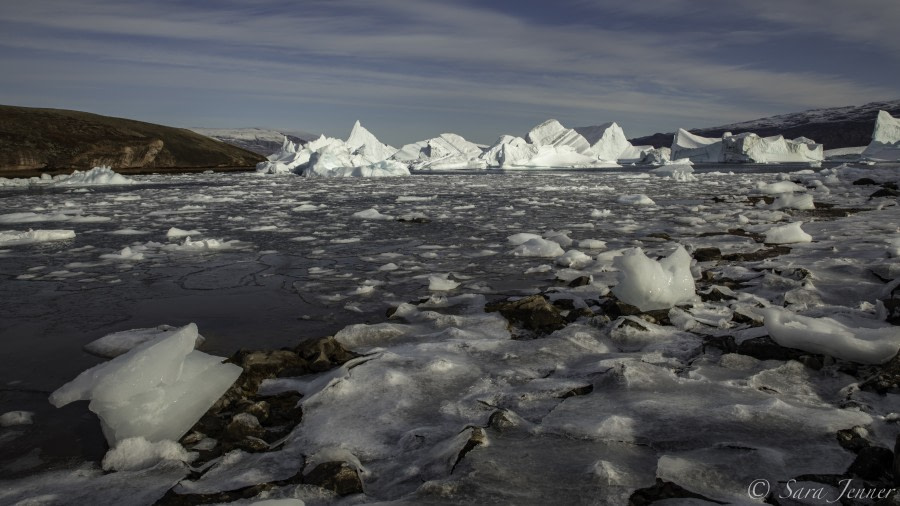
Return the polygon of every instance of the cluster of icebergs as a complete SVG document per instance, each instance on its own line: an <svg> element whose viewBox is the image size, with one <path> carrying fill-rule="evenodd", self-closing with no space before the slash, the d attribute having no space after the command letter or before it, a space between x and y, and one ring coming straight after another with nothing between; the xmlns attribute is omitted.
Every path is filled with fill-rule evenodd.
<svg viewBox="0 0 900 506"><path fill-rule="evenodd" d="M567 128L554 118L544 122L530 130L525 138L503 134L491 147L473 143L456 134L446 133L434 138L405 145L399 149L383 144L357 121L347 141L323 136L302 147L286 139L281 150L257 166L257 172L268 174L294 173L309 177L376 176L408 176L411 170L449 170L494 168L509 169L547 168L552 167L581 168L618 167L620 163L643 163L661 165L671 162L668 148L657 149L650 146L633 146L627 139L621 127L615 123L579 128Z"/></svg>
<svg viewBox="0 0 900 506"><path fill-rule="evenodd" d="M681 128L675 136L671 148L631 145L619 125L613 122L595 126L567 128L554 118L533 127L525 137L503 135L491 146L473 143L456 134L444 133L437 137L405 145L398 149L382 143L357 120L347 141L323 136L303 146L285 139L282 149L257 166L257 172L268 174L294 173L309 177L374 176L406 176L413 170L429 170L561 168L598 168L617 167L621 164L662 165L688 165L692 163L806 163L817 167L826 157L823 145L804 137L791 140L781 136L761 137L753 133L725 134L719 138L706 138ZM854 155L873 160L900 160L900 121L881 110L877 120L872 142L868 147L855 150Z"/></svg>

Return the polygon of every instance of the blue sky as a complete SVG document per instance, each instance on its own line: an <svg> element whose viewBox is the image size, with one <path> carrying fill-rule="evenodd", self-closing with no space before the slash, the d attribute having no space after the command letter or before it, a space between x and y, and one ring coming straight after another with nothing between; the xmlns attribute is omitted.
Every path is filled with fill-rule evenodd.
<svg viewBox="0 0 900 506"><path fill-rule="evenodd" d="M476 142L491 143L501 134L522 135L537 123L552 117L571 127L617 121L629 136L748 120L779 113L900 98L900 2L893 0L760 0L737 2L702 0L609 1L603 0L516 1L412 0L207 1L33 0L8 2L0 9L0 104L75 109L177 126L236 127L255 126L318 132L345 138L357 118L382 140L397 146L452 131Z"/></svg>

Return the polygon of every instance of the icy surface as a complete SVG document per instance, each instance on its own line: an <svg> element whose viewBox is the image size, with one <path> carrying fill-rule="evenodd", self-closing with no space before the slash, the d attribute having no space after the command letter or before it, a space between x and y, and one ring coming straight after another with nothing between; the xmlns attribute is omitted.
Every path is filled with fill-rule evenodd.
<svg viewBox="0 0 900 506"><path fill-rule="evenodd" d="M50 394L50 401L56 408L78 400L91 400L90 408L100 417L104 433L111 446L128 438L141 437L151 442L179 439L231 385L241 372L241 368L232 364L221 364L223 359L194 350L198 334L196 325L190 324L175 331L165 333L109 361L83 372L75 379Z"/></svg>
<svg viewBox="0 0 900 506"><path fill-rule="evenodd" d="M85 351L106 358L113 358L132 350L136 347L145 343L162 338L180 329L166 324L155 327L143 329L133 329L109 334L89 343L84 346ZM203 343L204 338L198 334L195 344L195 346L199 346Z"/></svg>
<svg viewBox="0 0 900 506"><path fill-rule="evenodd" d="M120 441L103 457L102 468L107 471L136 471L151 468L164 461L188 462L193 458L183 447L174 441L164 440L153 443L142 437L132 437Z"/></svg>
<svg viewBox="0 0 900 506"><path fill-rule="evenodd" d="M761 137L752 133L733 135L726 133L719 139L702 137L680 128L673 140L671 155L672 159L687 158L694 162L707 163L804 163L819 164L824 158L823 146L805 138L787 140L783 136Z"/></svg>
<svg viewBox="0 0 900 506"><path fill-rule="evenodd" d="M836 443L835 431L863 425L875 444L892 449L896 436L897 394L877 395L857 389L861 380L828 360L820 371L795 361L763 360L719 350L709 341L733 338L738 343L772 333L764 322L767 307L787 312L784 324L831 318L858 340L893 342L875 332L888 328L881 304L899 279L900 225L895 198L868 198L878 187L851 184L864 176L881 183L898 181L896 165L796 171L797 167L694 167L695 180L674 182L638 167L585 171L473 172L392 178L262 178L254 174L135 176L136 185L91 187L89 193L67 193L67 188L3 187L5 228L25 230L35 222L63 223L77 235L69 240L2 248L0 320L6 355L0 379L10 397L0 398L0 412L34 410L33 426L9 427L23 443L35 433L70 434L69 424L85 417L83 404L56 410L46 405L46 394L98 362L81 348L99 337L125 330L198 321L209 350L225 357L238 349L276 349L296 346L298 338L331 335L362 356L338 368L269 385L301 391L304 417L282 445L257 455L235 451L189 478L186 463L164 459L148 469L103 474L99 466L105 446L92 453L94 464L73 469L72 456L45 444L41 449L43 464L0 485L2 504L60 495L80 504L152 503L175 485L182 492L211 493L291 478L312 463L337 458L358 469L366 494L348 501L418 504L574 503L626 504L632 493L662 478L721 502L741 503L751 479L785 480L802 474L843 474L856 456ZM672 255L680 243L691 255L706 247L747 260L702 260L688 266L701 299L679 302L653 323L636 316L610 317L599 304L613 299L623 273L616 264L638 246L649 260ZM542 293L573 321L563 329L540 337L524 333L498 313L484 313L485 303ZM815 241L774 248L765 244L768 230L798 222ZM784 193L813 200L815 209L775 206ZM548 248L548 256L516 255L515 250L531 241ZM0 460L4 467L21 456L3 439ZM644 195L657 205L619 203L623 195ZM394 220L353 217L369 209ZM192 232L191 238L166 236L172 227ZM433 283L459 283L451 290L431 291ZM292 487L276 487L277 497L291 497ZM178 350L186 361L194 345ZM142 231L143 235L113 234L123 230Z"/></svg>
<svg viewBox="0 0 900 506"><path fill-rule="evenodd" d="M10 411L0 415L0 427L8 427L20 425L29 425L33 423L34 412L26 411Z"/></svg>
<svg viewBox="0 0 900 506"><path fill-rule="evenodd" d="M124 176L113 171L110 167L104 166L95 167L87 171L75 171L70 175L59 176L55 177L52 184L56 186L82 186L105 185L126 185L136 183L133 179Z"/></svg>
<svg viewBox="0 0 900 506"><path fill-rule="evenodd" d="M806 243L812 241L811 235L802 230L801 226L804 222L795 222L784 225L774 226L765 232L765 243L776 244Z"/></svg>

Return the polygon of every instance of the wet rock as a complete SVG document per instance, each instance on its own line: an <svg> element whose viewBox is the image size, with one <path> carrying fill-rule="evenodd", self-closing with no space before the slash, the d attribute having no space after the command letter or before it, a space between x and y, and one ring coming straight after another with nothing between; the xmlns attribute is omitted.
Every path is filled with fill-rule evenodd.
<svg viewBox="0 0 900 506"><path fill-rule="evenodd" d="M885 364L868 368L867 378L860 384L860 389L881 394L896 393L900 390L900 353Z"/></svg>
<svg viewBox="0 0 900 506"><path fill-rule="evenodd" d="M268 426L295 425L301 421L302 417L302 411L299 405L300 399L303 397L297 392L285 392L277 395L266 397L266 401L269 406L269 415L266 421Z"/></svg>
<svg viewBox="0 0 900 506"><path fill-rule="evenodd" d="M705 341L703 350L705 354L707 347L720 350L723 353L737 353L738 347L733 336L708 336Z"/></svg>
<svg viewBox="0 0 900 506"><path fill-rule="evenodd" d="M237 402L235 407L238 412L249 414L257 418L260 422L264 422L269 418L270 406L266 401L261 401L253 402L249 400L242 400Z"/></svg>
<svg viewBox="0 0 900 506"><path fill-rule="evenodd" d="M898 187L897 183L893 182L883 182L881 186L886 189L893 190L900 190Z"/></svg>
<svg viewBox="0 0 900 506"><path fill-rule="evenodd" d="M486 444L487 440L487 435L482 427L470 427L466 429L470 431L469 439L458 454L456 460L451 468L451 475L456 467L468 453L477 447Z"/></svg>
<svg viewBox="0 0 900 506"><path fill-rule="evenodd" d="M491 414L488 421L488 427L501 432L509 430L519 426L519 424L515 416L513 416L508 410L498 410Z"/></svg>
<svg viewBox="0 0 900 506"><path fill-rule="evenodd" d="M222 453L226 453L236 448L251 453L256 453L268 451L271 448L269 443L262 439L250 436L230 444L227 444Z"/></svg>
<svg viewBox="0 0 900 506"><path fill-rule="evenodd" d="M724 292L720 289L716 287L713 287L708 290L704 291L698 291L698 294L703 302L719 302L729 300L733 300L736 298L732 295L728 294Z"/></svg>
<svg viewBox="0 0 900 506"><path fill-rule="evenodd" d="M856 180L852 182L852 185L878 185L878 183L872 179L864 177Z"/></svg>
<svg viewBox="0 0 900 506"><path fill-rule="evenodd" d="M558 308L549 303L543 296L538 294L515 301L506 301L491 303L485 306L485 312L498 312L512 324L517 325L540 334L549 334L564 327L567 323Z"/></svg>
<svg viewBox="0 0 900 506"><path fill-rule="evenodd" d="M552 305L564 311L569 311L575 309L575 303L573 299L557 299L552 301Z"/></svg>
<svg viewBox="0 0 900 506"><path fill-rule="evenodd" d="M403 223L426 224L431 222L431 220L427 218L423 217L415 216L417 217L398 217L395 221Z"/></svg>
<svg viewBox="0 0 900 506"><path fill-rule="evenodd" d="M858 453L861 450L872 445L862 434L865 429L861 427L855 427L850 429L843 429L838 431L836 435L838 442L841 446L843 448L854 453Z"/></svg>
<svg viewBox="0 0 900 506"><path fill-rule="evenodd" d="M225 434L228 440L233 441L239 441L247 437L251 437L260 438L265 434L265 430L256 417L248 413L240 413L233 416L230 422L226 427Z"/></svg>
<svg viewBox="0 0 900 506"><path fill-rule="evenodd" d="M582 286L586 286L591 284L592 280L591 276L581 276L571 280L568 284L568 286L574 288Z"/></svg>
<svg viewBox="0 0 900 506"><path fill-rule="evenodd" d="M346 349L332 337L319 339L306 341L294 349L297 354L308 362L310 372L319 372L336 367L358 356L359 355Z"/></svg>
<svg viewBox="0 0 900 506"><path fill-rule="evenodd" d="M576 387L566 392L559 397L565 399L576 396L581 396L586 395L592 393L594 388L592 384Z"/></svg>
<svg viewBox="0 0 900 506"><path fill-rule="evenodd" d="M718 261L722 259L722 253L719 248L711 247L706 248L699 248L693 251L693 255L694 259L698 262Z"/></svg>
<svg viewBox="0 0 900 506"><path fill-rule="evenodd" d="M900 298L893 298L882 301L887 312L886 321L894 325L900 325Z"/></svg>
<svg viewBox="0 0 900 506"><path fill-rule="evenodd" d="M726 503L714 500L697 493L688 490L674 483L657 478L656 482L653 486L636 490L629 498L628 506L643 506L667 499L683 499L690 498L704 500L714 504L726 504Z"/></svg>
<svg viewBox="0 0 900 506"><path fill-rule="evenodd" d="M900 483L900 434L898 434L895 441L894 450L894 459L892 465L892 469L894 477L894 483Z"/></svg>
<svg viewBox="0 0 900 506"><path fill-rule="evenodd" d="M363 488L362 483L356 470L348 464L344 462L326 462L318 465L309 473L303 477L305 483L312 484L333 492L340 496L345 496L359 493L363 493Z"/></svg>
<svg viewBox="0 0 900 506"><path fill-rule="evenodd" d="M879 198L886 197L891 198L900 196L900 191L893 189L883 188L870 195L869 199L875 198Z"/></svg>
<svg viewBox="0 0 900 506"><path fill-rule="evenodd" d="M893 481L892 471L894 463L894 455L892 451L886 448L874 446L868 446L861 449L858 453L856 458L847 470L847 474L853 475L866 480L880 481L889 482Z"/></svg>
<svg viewBox="0 0 900 506"><path fill-rule="evenodd" d="M636 316L650 323L662 325L669 325L670 321L668 316L669 310L665 309L642 312L637 307L624 303L613 297L604 299L599 303L604 315L613 320L623 316Z"/></svg>

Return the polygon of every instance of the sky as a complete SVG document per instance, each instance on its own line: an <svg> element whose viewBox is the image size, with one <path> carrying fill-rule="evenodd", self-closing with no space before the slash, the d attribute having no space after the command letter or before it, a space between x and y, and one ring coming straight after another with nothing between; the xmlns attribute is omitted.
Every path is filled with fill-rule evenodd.
<svg viewBox="0 0 900 506"><path fill-rule="evenodd" d="M397 146L451 132L490 145L502 134L521 135L545 119L555 118L570 128L616 121L629 137L750 120L775 114L900 98L900 2L894 0L759 0L735 2L704 0L556 0L479 1L473 0L197 0L193 1L67 0L6 1L0 9L0 104L73 109L182 127L258 127L318 133L345 138L357 119L384 142Z"/></svg>

